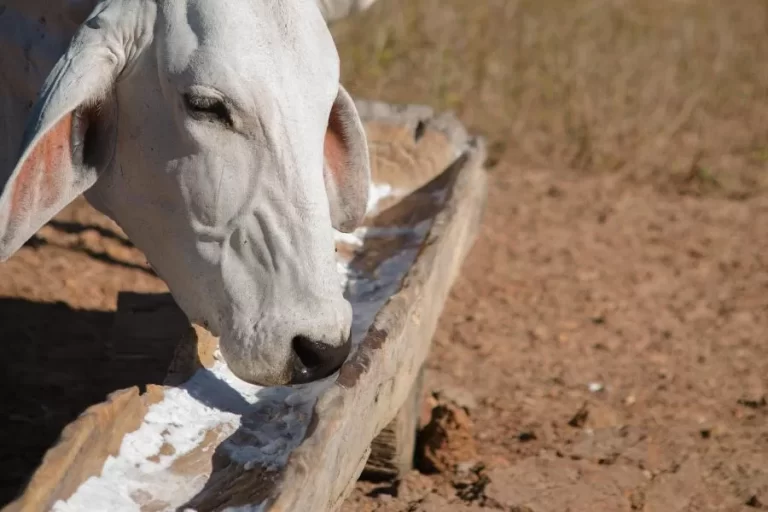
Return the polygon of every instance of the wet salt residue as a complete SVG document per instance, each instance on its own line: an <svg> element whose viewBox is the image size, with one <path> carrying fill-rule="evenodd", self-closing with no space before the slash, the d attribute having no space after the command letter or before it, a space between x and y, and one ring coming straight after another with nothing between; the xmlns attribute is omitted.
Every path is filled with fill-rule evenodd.
<svg viewBox="0 0 768 512"><path fill-rule="evenodd" d="M107 459L99 476L91 477L67 500L57 502L51 510L58 512L101 510L113 512L140 512L141 506L151 504L153 510L177 510L203 489L210 475L200 467L200 472L176 472L173 465L186 455L194 452L215 450L249 470L257 468L276 470L285 464L290 453L302 441L317 397L332 384L335 376L306 386L266 388L245 383L234 376L219 357L212 368L199 370L190 380L178 387L165 389L163 400L151 406L138 430L124 436L118 455ZM354 314L352 332L353 343L358 343L373 323L376 314L399 288L401 280L416 258L421 243L431 224L431 219L416 226L377 228L361 228L350 234L336 233L336 242L351 246L356 254L364 248L366 240L382 237L397 237L399 250L378 265L372 273L354 270L349 261L339 258L338 269L347 299L352 303ZM375 212L379 201L396 193L388 184L374 184L371 188L368 211ZM259 510L255 503L249 510Z"/></svg>
<svg viewBox="0 0 768 512"><path fill-rule="evenodd" d="M418 254L421 243L431 224L431 220L426 220L415 226L378 228L364 228L360 230L362 245L366 239L399 237L400 250L387 259L379 262L373 275L357 271L347 264L345 296L353 306L354 313L351 334L353 344L358 343L364 336L374 321L376 315L386 303L390 297L398 291L402 279Z"/></svg>

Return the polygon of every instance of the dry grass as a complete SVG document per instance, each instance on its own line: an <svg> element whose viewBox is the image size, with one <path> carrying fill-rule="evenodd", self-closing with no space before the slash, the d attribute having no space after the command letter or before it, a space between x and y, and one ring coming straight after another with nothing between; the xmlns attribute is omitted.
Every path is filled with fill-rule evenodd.
<svg viewBox="0 0 768 512"><path fill-rule="evenodd" d="M488 136L495 156L518 164L601 172L620 171L627 177L677 189L720 192L739 197L768 190L768 4L763 0L641 0L380 0L368 11L332 27L341 54L343 81L354 95L391 101L425 103L440 109L454 109L472 129Z"/></svg>

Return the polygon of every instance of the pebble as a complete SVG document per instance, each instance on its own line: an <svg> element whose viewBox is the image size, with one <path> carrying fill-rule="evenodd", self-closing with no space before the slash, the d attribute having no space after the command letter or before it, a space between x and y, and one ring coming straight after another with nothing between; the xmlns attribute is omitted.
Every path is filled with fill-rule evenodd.
<svg viewBox="0 0 768 512"><path fill-rule="evenodd" d="M595 393L596 393L600 392L604 390L604 386L602 383L596 382L592 382L588 384L588 388L590 392Z"/></svg>

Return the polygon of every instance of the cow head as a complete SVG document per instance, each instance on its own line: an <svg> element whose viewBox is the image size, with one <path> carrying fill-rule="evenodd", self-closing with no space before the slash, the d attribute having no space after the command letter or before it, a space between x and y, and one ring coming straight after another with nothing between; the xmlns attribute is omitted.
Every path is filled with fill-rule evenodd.
<svg viewBox="0 0 768 512"><path fill-rule="evenodd" d="M332 38L314 0L104 0L97 5L49 76L32 111L18 162L0 196L0 257L6 259L52 217L82 192L97 209L112 217L145 254L189 318L219 335L222 354L233 372L244 380L264 385L307 382L328 376L339 367L348 354L352 309L342 294L334 253L333 229L350 232L364 216L370 176L367 143L355 106L339 82L339 60Z"/></svg>

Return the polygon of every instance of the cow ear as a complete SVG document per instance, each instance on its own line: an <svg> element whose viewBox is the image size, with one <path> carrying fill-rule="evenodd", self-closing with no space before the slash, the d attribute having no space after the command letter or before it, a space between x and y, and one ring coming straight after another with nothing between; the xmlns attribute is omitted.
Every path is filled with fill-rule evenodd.
<svg viewBox="0 0 768 512"><path fill-rule="evenodd" d="M115 48L110 32L99 20L98 15L81 26L66 52L56 64L48 76L28 117L18 158L13 168L0 171L0 261L4 261L17 251L31 236L75 198L94 184L99 173L110 164L114 151L116 124L115 104L109 98L120 67L120 57L110 50Z"/></svg>
<svg viewBox="0 0 768 512"><path fill-rule="evenodd" d="M367 207L371 173L368 148L365 132L353 101L344 88L340 85L338 95L330 111L324 144L324 173L326 189L329 200L333 227L338 231L351 232L361 223L365 215Z"/></svg>

